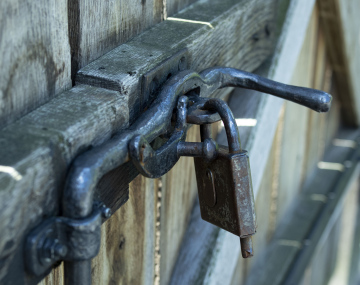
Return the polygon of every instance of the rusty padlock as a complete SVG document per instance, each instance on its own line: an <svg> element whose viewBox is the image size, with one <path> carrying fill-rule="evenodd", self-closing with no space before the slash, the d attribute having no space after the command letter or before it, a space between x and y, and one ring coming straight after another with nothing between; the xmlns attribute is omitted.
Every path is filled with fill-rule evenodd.
<svg viewBox="0 0 360 285"><path fill-rule="evenodd" d="M249 158L246 150L242 150L237 126L231 110L225 102L219 99L209 99L204 105L203 109L217 111L223 121L225 128L229 147L219 146L216 158L210 160L205 157L196 157L194 158L200 206L202 219L234 234L240 237L242 256L245 258L253 256L252 242L251 237L256 231L255 207L252 186ZM210 125L201 125L201 137L202 141L211 137L211 132Z"/></svg>

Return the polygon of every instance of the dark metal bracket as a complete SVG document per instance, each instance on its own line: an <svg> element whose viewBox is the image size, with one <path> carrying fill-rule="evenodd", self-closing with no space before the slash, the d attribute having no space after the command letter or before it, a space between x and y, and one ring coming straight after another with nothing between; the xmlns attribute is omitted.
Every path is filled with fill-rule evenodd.
<svg viewBox="0 0 360 285"><path fill-rule="evenodd" d="M37 276L40 276L49 271L56 262L61 260L70 261L78 261L91 259L97 255L100 247L100 229L102 221L102 215L109 216L108 210L104 208L102 213L99 208L93 212L89 217L82 219L74 219L63 217L53 217L46 220L28 235L25 246L25 256L26 266L31 273Z"/></svg>

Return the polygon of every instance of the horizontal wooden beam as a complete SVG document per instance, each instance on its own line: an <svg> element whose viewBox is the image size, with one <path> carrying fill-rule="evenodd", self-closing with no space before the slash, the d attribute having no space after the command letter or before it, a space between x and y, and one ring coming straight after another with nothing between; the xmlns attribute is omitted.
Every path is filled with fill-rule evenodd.
<svg viewBox="0 0 360 285"><path fill-rule="evenodd" d="M275 42L275 21L276 9L273 1L206 0L198 2L182 11L171 20L164 21L125 44L120 46L81 70L77 78L78 85L64 93L2 130L0 137L0 219L4 222L0 223L0 260L6 260L0 271L0 283L6 283L13 278L24 284L31 284L39 280L29 278L23 269L22 251L25 234L46 217L58 214L61 196L68 167L76 156L94 145L98 145L128 126L131 121L135 120L140 111L139 102L144 103L142 88L143 76L155 69L174 55L184 50L186 53L187 67L198 71L214 65L232 66L252 72L272 53ZM97 196L115 210L127 200L127 183L138 173L130 166L125 170L115 170L99 183ZM118 177L119 173L123 175L120 182ZM21 268L16 270L10 268Z"/></svg>

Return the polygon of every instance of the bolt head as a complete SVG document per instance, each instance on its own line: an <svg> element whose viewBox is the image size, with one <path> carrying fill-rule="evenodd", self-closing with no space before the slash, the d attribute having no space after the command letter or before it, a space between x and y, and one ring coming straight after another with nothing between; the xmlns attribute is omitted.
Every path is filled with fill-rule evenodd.
<svg viewBox="0 0 360 285"><path fill-rule="evenodd" d="M112 213L111 209L107 207L103 207L102 212L102 214L103 218L107 219L111 217Z"/></svg>
<svg viewBox="0 0 360 285"><path fill-rule="evenodd" d="M55 245L54 252L54 256L57 257L65 257L67 254L68 249L66 245L59 243Z"/></svg>

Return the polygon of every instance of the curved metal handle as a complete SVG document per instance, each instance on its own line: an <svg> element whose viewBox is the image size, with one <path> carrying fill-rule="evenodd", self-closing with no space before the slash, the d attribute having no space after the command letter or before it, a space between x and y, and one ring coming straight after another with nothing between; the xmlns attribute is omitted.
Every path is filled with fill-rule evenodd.
<svg viewBox="0 0 360 285"><path fill-rule="evenodd" d="M332 97L331 95L323 91L309 88L288 85L265 78L255 74L231 68L214 67L207 69L200 73L202 77L207 79L206 81L214 82L216 81L221 82L221 86L216 88L230 87L238 87L255 90L273 95L280 98L285 99L304 106L318 112L325 112L329 111L331 105Z"/></svg>

